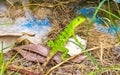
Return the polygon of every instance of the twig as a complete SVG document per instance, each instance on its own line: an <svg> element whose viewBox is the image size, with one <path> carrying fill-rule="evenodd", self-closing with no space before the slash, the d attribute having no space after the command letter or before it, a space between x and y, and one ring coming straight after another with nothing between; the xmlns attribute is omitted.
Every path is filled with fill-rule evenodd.
<svg viewBox="0 0 120 75"><path fill-rule="evenodd" d="M14 4L9 0L5 0L14 8L15 8Z"/></svg>
<svg viewBox="0 0 120 75"><path fill-rule="evenodd" d="M36 73L32 71L30 71L26 69L21 67L15 66L10 65L9 67L8 65L8 70L11 70L16 72L16 71L23 74L32 75L43 75L40 73Z"/></svg>
<svg viewBox="0 0 120 75"><path fill-rule="evenodd" d="M100 60L103 65L103 52L104 52L103 48L103 44L104 43L100 42L100 47L101 45L100 52Z"/></svg>
<svg viewBox="0 0 120 75"><path fill-rule="evenodd" d="M72 2L75 2L77 0L71 0L64 2L60 2L56 4L43 3L41 4L27 4L23 6L20 7L34 6L38 6L47 7L52 7L50 8L58 6L65 4L68 4Z"/></svg>
<svg viewBox="0 0 120 75"><path fill-rule="evenodd" d="M50 71L52 71L61 65L70 60L74 58L79 55L84 53L84 52L83 50L80 54L72 56L64 61L60 63L53 67L49 70L47 72L45 75L50 75L48 74L52 72ZM93 48L86 50L88 51L92 51L100 48L102 47L98 46ZM107 46L103 48L111 47L111 45Z"/></svg>

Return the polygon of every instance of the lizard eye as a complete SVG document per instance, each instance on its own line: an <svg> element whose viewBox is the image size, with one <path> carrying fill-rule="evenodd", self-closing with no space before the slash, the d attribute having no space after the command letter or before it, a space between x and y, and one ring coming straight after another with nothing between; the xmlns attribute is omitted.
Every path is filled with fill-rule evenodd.
<svg viewBox="0 0 120 75"><path fill-rule="evenodd" d="M80 19L76 19L79 21L80 21Z"/></svg>

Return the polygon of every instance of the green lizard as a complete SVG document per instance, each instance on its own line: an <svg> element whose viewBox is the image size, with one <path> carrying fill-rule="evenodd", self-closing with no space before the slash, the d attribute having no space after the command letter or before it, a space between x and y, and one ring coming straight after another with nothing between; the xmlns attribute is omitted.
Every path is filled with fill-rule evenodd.
<svg viewBox="0 0 120 75"><path fill-rule="evenodd" d="M63 46L67 43L67 42L70 37L73 36L76 42L78 42L78 41L74 32L74 29L81 24L86 20L86 17L82 15L80 15L78 16L71 21L70 24L68 24L66 28L57 36L56 40L49 40L47 44L48 46L52 48L52 50L50 52L49 56L47 56L46 62L43 63L43 67L47 67L46 66L53 56L59 51L59 52L63 52L62 57L61 55L62 60L65 60L67 58L68 50L68 49Z"/></svg>

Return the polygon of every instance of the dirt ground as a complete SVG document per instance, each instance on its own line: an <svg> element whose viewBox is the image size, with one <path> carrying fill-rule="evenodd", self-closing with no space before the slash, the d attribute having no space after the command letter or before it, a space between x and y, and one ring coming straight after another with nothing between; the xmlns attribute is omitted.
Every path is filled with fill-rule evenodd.
<svg viewBox="0 0 120 75"><path fill-rule="evenodd" d="M90 53L98 62L102 67L108 67L120 64L120 51L115 50L115 46L117 45L118 41L115 37L109 34L101 32L98 31L96 27L92 26L92 27L89 32L88 36L86 36L86 28L88 24L87 21L82 25L81 25L75 29L76 34L77 34L81 37L87 40L87 46L86 50L95 48L94 50L90 51ZM74 6L78 6L78 8L88 7L91 6L95 6L100 2L95 1L98 3L92 3L92 1L88 1L88 2L83 0L82 2L81 0L73 2L72 1L72 0L65 2L59 1L61 2L55 2L59 4L55 6L53 1L51 4L51 2L46 0L45 4L46 3L48 2L48 5L37 7L33 11L33 12L36 16L37 19L45 18L47 13L49 19L53 26L51 32L49 32L48 37L50 39L55 39L56 37L66 26L76 15L76 10L74 7ZM69 61L63 64L52 71L49 75L85 75L93 71L93 72L97 70L98 69L91 60L87 57L79 63L73 63ZM9 67L9 70L7 70L6 75L10 72L10 75L14 75L16 72L16 71L20 74L17 75L25 75L24 72L27 75L42 75L42 64L36 62L32 62L28 61L25 59L19 54L18 54ZM98 75L119 75L120 73L120 71L114 70L109 70L111 71L107 71L97 74ZM16 14L10 16L13 18L16 17L23 16L24 12L16 10L17 9L10 9L12 10L11 13L11 15L13 11L16 11ZM48 70L52 67L56 65L53 60L53 63L48 65L46 68L46 70ZM11 54L11 55L15 53L14 51L10 52L7 54ZM48 40L44 40L44 44L46 44L46 41ZM6 61L9 60L8 56L6 60ZM17 70L15 69L19 68L19 70ZM84 55L86 54L83 54L80 56ZM98 48L95 47L100 47ZM44 4L44 1L43 2ZM42 2L41 3L42 5ZM86 3L86 6L85 5Z"/></svg>

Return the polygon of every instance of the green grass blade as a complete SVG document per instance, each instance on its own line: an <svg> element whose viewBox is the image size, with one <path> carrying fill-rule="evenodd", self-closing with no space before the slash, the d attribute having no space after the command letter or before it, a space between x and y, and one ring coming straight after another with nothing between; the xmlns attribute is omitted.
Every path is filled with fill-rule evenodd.
<svg viewBox="0 0 120 75"><path fill-rule="evenodd" d="M105 12L107 14L108 14L117 19L120 20L120 17L119 17L116 15L104 9L100 8L99 10ZM119 36L118 32L116 32L116 37L119 42L119 46L120 44L120 34ZM111 25L116 27L115 24L111 23L113 24ZM89 7L92 8L98 8L96 7Z"/></svg>
<svg viewBox="0 0 120 75"><path fill-rule="evenodd" d="M119 17L116 15L104 9L100 8L99 9L99 10L111 15L112 16L119 20L120 20L120 17ZM89 7L92 8L98 8L96 7Z"/></svg>
<svg viewBox="0 0 120 75"><path fill-rule="evenodd" d="M4 61L3 49L3 40L1 43L2 46L1 47L0 58L0 65L1 67Z"/></svg>
<svg viewBox="0 0 120 75"><path fill-rule="evenodd" d="M0 71L0 75L3 75L4 74L3 69L4 71L4 66L5 62L4 64L4 59L3 46L3 40L1 43L2 46L1 47L0 60L0 68L1 66Z"/></svg>
<svg viewBox="0 0 120 75"><path fill-rule="evenodd" d="M8 66L16 56L18 53L15 54L9 61L5 63L4 60L5 59L4 56L4 51L3 50L11 47L12 46L13 47L15 45L11 45L9 46L4 48L3 45L3 41L0 43L2 43L0 56L0 75L4 75L5 72Z"/></svg>
<svg viewBox="0 0 120 75"><path fill-rule="evenodd" d="M109 0L108 1L108 11L111 12L110 4ZM112 24L113 24L112 16L109 14L109 17Z"/></svg>
<svg viewBox="0 0 120 75"><path fill-rule="evenodd" d="M97 73L101 73L107 71L113 70L117 70L120 71L120 64L114 66L112 66L105 68L100 69L102 70L98 70L94 72L93 71L86 75L91 75L95 74L96 75Z"/></svg>
<svg viewBox="0 0 120 75"><path fill-rule="evenodd" d="M104 3L106 0L103 0L98 6L96 9L96 10L91 20L90 19L90 24L88 25L86 35L88 35L88 33L91 27L92 27L92 23L94 20L100 8Z"/></svg>
<svg viewBox="0 0 120 75"><path fill-rule="evenodd" d="M78 45L80 44L72 41L69 41L73 43L82 49L82 51L86 52L85 53L91 60L97 67L97 68L101 69L101 67L91 54L80 45Z"/></svg>

